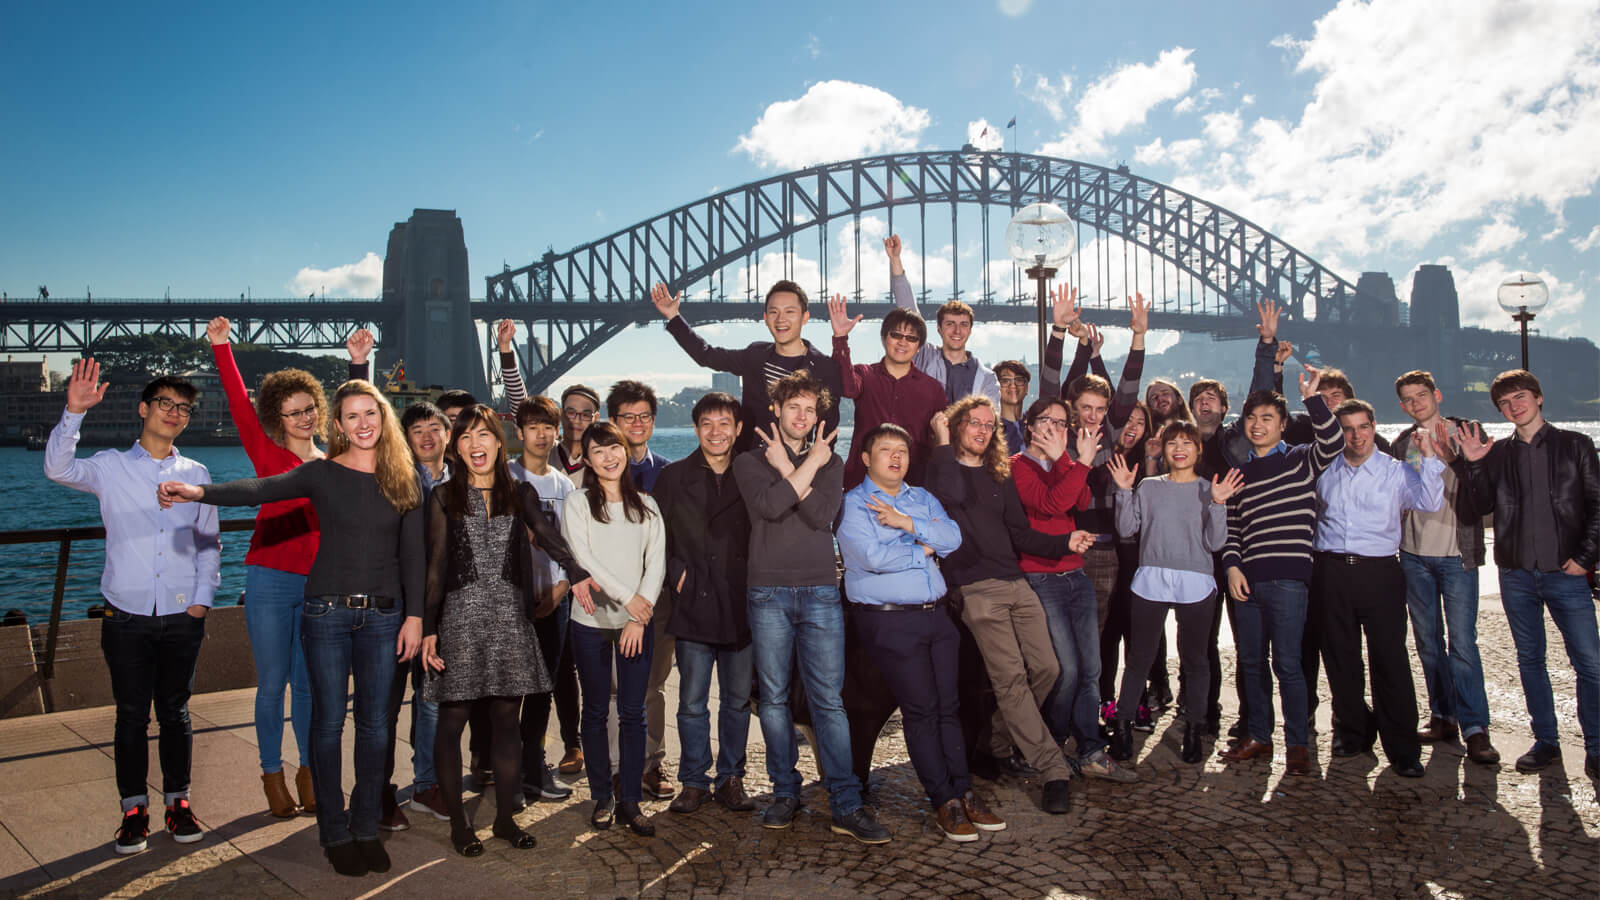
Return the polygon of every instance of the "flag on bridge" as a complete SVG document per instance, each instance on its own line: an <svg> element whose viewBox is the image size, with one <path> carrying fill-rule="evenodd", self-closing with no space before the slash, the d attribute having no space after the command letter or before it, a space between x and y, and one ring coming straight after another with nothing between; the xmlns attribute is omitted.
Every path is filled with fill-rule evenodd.
<svg viewBox="0 0 1600 900"><path fill-rule="evenodd" d="M1014 128L1016 124L1016 118L1014 115L1009 121L1006 126L1008 128Z"/></svg>

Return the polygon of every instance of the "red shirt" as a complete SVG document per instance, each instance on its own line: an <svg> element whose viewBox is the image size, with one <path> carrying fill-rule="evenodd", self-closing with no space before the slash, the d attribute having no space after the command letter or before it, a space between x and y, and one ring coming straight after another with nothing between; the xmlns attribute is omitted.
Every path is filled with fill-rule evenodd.
<svg viewBox="0 0 1600 900"><path fill-rule="evenodd" d="M309 498L265 503L260 507L245 563L302 575L308 574L319 547L320 537L319 523ZM281 474L300 465L302 461L298 456L273 441L262 428L229 345L212 345L218 375L227 398L230 414L258 477Z"/></svg>
<svg viewBox="0 0 1600 900"><path fill-rule="evenodd" d="M1092 500L1087 484L1090 468L1063 456L1046 471L1037 461L1023 451L1011 456L1011 472L1033 530L1052 535L1066 535L1077 529L1071 510L1086 508ZM1025 573L1057 574L1080 569L1084 563L1080 554L1069 554L1058 559L1019 553L1019 563Z"/></svg>
<svg viewBox="0 0 1600 900"><path fill-rule="evenodd" d="M912 365L906 375L898 378L891 375L881 361L870 365L851 365L847 337L834 336L833 358L839 367L843 394L855 401L855 422L851 445L845 460L843 483L846 491L860 484L866 477L866 466L861 460L861 442L868 431L885 421L906 428L911 437L910 460L905 482L922 486L929 450L930 419L947 405L944 386Z"/></svg>

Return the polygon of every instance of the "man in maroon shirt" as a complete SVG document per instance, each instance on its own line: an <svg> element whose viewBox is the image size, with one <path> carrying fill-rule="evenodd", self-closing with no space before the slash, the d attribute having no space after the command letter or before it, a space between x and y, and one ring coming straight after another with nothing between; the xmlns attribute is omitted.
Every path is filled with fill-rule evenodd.
<svg viewBox="0 0 1600 900"><path fill-rule="evenodd" d="M840 371L843 396L855 400L854 430L844 472L844 490L849 490L864 481L866 470L859 444L863 437L878 425L887 422L903 427L912 436L911 457L905 482L921 486L930 448L930 419L947 406L944 385L915 367L914 358L926 339L926 324L916 312L899 307L887 313L879 333L886 353L879 362L868 365L851 365L848 335L863 316L849 317L844 296L835 294L828 304L833 334L833 358Z"/></svg>

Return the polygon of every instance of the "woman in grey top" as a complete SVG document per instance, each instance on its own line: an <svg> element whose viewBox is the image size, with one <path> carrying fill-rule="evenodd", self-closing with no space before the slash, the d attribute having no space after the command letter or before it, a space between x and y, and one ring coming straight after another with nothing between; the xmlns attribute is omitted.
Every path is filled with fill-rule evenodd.
<svg viewBox="0 0 1600 900"><path fill-rule="evenodd" d="M1211 621L1217 599L1212 557L1227 541L1226 503L1243 485L1243 475L1234 469L1222 480L1202 481L1194 471L1202 448L1197 426L1186 420L1172 420L1161 429L1160 439L1167 475L1145 478L1134 491L1136 474L1121 454L1113 454L1108 467L1116 488L1116 528L1124 538L1140 534L1139 565L1131 584L1127 654L1109 754L1119 761L1131 760L1133 719L1138 699L1164 633L1168 608L1172 609L1178 621L1178 642L1182 673L1180 705L1186 716L1181 758L1188 763L1200 762L1205 703L1192 692L1204 690L1210 679L1207 653Z"/></svg>
<svg viewBox="0 0 1600 900"><path fill-rule="evenodd" d="M484 850L466 816L461 799L461 737L474 701L485 700L491 724L490 760L495 773L497 811L492 833L519 849L531 849L536 841L514 822L521 755L519 713L524 695L549 692L553 685L534 630L533 620L554 610L553 597L532 595L530 540L536 535L542 549L580 580L586 576L572 558L563 539L542 511L539 495L531 485L513 479L508 466L499 419L491 407L478 404L459 413L448 444L455 475L434 490L427 502L428 570L421 662L429 676L423 687L423 698L440 704L434 750L441 794L450 817L452 845L464 856L479 856Z"/></svg>

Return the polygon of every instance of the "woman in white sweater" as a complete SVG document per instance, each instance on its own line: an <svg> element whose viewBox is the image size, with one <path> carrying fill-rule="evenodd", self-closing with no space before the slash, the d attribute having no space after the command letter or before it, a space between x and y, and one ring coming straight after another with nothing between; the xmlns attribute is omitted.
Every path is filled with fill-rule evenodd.
<svg viewBox="0 0 1600 900"><path fill-rule="evenodd" d="M611 422L596 422L583 433L582 450L586 465L581 488L568 495L564 503L562 530L577 562L591 574L587 584L573 593L579 602L572 611L570 633L582 696L581 728L587 778L595 804L591 820L596 829L609 828L615 815L636 835L653 836L655 829L640 810L645 738L644 702L652 660L652 613L666 574L664 524L654 500L637 490L629 476L627 446L619 429ZM613 797L607 733L613 657L616 670L616 695L619 725L619 797Z"/></svg>

